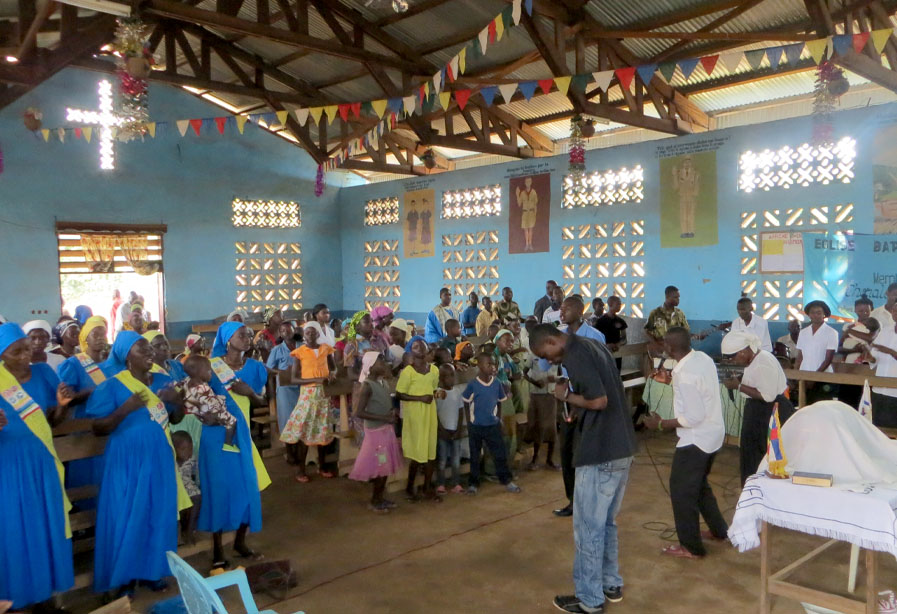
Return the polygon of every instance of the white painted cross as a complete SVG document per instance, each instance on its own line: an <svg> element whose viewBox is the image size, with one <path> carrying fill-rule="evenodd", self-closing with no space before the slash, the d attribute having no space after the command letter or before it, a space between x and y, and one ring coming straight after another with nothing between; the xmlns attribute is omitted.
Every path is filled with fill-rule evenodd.
<svg viewBox="0 0 897 614"><path fill-rule="evenodd" d="M98 83L99 111L94 111L70 108L66 109L66 120L85 124L98 125L100 158L100 168L105 171L114 169L115 156L114 145L114 128L123 123L124 118L116 115L113 111L113 102L112 83L107 80L103 80Z"/></svg>

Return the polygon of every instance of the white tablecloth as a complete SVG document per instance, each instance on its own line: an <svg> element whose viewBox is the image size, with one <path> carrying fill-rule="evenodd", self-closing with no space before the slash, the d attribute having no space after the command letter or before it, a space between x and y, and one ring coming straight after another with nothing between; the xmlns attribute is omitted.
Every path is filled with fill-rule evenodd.
<svg viewBox="0 0 897 614"><path fill-rule="evenodd" d="M777 526L809 534L845 541L867 549L889 553L897 557L897 490L891 485L868 484L853 490L795 485L790 480L769 478L759 474L749 478L737 504L734 518L728 533L730 541L742 552L760 546L759 532L761 521Z"/></svg>

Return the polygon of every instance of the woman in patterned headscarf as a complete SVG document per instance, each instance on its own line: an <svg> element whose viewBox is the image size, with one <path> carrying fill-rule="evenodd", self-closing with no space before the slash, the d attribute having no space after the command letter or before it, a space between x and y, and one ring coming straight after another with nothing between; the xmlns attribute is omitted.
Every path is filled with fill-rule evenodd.
<svg viewBox="0 0 897 614"><path fill-rule="evenodd" d="M343 364L346 369L353 369L356 375L360 372L361 358L366 351L377 351L373 347L373 322L369 312L365 310L360 310L354 314L345 327L345 347L343 353Z"/></svg>
<svg viewBox="0 0 897 614"><path fill-rule="evenodd" d="M68 316L63 316L52 329L52 340L56 345L51 349L50 354L61 356L61 360L58 361L59 364L66 359L76 354L80 346L79 336L81 328L79 322ZM54 369L58 368L58 364L54 364L57 359L51 359L48 353L48 362Z"/></svg>
<svg viewBox="0 0 897 614"><path fill-rule="evenodd" d="M260 356L260 361L265 364L271 351L277 343L277 334L283 321L283 317L281 311L273 307L267 307L263 312L263 320L266 326L256 334L254 340L254 346Z"/></svg>
<svg viewBox="0 0 897 614"><path fill-rule="evenodd" d="M389 334L389 326L394 319L394 313L392 309L386 306L381 305L374 308L371 312L371 316L374 326L373 337L378 337L382 340L386 348L390 347L391 342Z"/></svg>

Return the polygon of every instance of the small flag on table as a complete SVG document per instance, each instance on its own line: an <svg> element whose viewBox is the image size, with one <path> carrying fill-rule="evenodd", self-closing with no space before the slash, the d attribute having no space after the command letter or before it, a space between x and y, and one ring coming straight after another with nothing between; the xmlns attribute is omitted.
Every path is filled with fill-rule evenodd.
<svg viewBox="0 0 897 614"><path fill-rule="evenodd" d="M788 476L785 470L787 463L787 459L782 441L780 435L781 425L778 408L778 402L774 406L773 413L770 419L768 439L767 456L768 465L767 474L769 477L780 478L787 478Z"/></svg>
<svg viewBox="0 0 897 614"><path fill-rule="evenodd" d="M859 414L871 422L872 417L871 389L867 378L864 383L864 385L861 399L858 408Z"/></svg>

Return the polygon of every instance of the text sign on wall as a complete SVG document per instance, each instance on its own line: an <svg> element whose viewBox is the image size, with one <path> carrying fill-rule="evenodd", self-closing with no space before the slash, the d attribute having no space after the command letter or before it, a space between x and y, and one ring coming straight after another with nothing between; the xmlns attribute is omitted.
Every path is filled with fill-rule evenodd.
<svg viewBox="0 0 897 614"><path fill-rule="evenodd" d="M760 273L769 274L802 273L804 269L803 237L801 232L765 232L760 234Z"/></svg>

